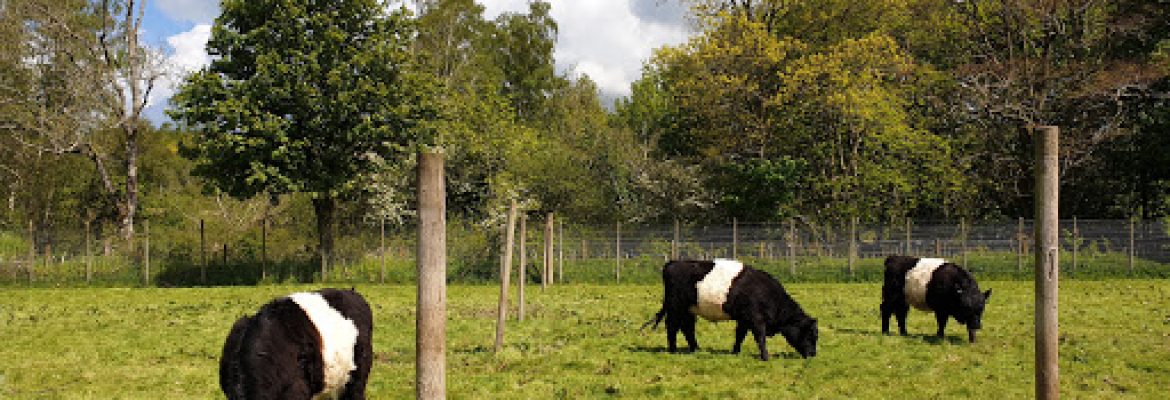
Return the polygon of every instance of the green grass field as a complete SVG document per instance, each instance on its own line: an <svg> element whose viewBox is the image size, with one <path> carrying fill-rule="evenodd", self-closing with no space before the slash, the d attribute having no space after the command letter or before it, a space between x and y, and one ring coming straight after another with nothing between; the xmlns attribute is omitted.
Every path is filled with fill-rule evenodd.
<svg viewBox="0 0 1170 400"><path fill-rule="evenodd" d="M817 358L801 360L779 335L770 340L774 360L761 363L750 341L741 355L729 355L734 325L700 322L698 334L701 351L686 355L666 355L663 329L647 333L637 330L658 308L661 288L656 285L565 285L541 291L538 285L529 286L527 320L509 322L505 351L495 355L492 348L498 287L456 285L448 288L447 390L451 399L542 398L1030 398L1033 392L1032 283L1015 281L987 281L980 286L994 289L978 344L965 344L965 329L952 322L945 340L930 338L935 326L931 315L915 311L909 319L911 337L880 336L878 283L803 283L787 285L790 292L820 322L821 332ZM0 305L0 399L219 399L217 367L222 341L236 316L252 312L269 299L311 286L262 286L252 287L176 289L3 289ZM1061 282L1061 390L1067 398L1164 398L1170 383L1170 280L1102 280ZM370 399L411 398L414 394L414 286L358 286L375 308L375 363L369 388Z"/></svg>

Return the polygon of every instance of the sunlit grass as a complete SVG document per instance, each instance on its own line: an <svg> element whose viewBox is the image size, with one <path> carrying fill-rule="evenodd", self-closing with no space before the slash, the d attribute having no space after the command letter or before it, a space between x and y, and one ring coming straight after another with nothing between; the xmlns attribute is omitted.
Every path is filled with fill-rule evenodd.
<svg viewBox="0 0 1170 400"><path fill-rule="evenodd" d="M734 325L701 322L698 328L699 353L684 355L665 354L665 332L637 330L657 309L662 289L657 285L564 285L541 291L538 285L529 285L526 321L509 320L505 350L497 355L492 350L498 287L451 285L448 295L447 385L450 398L763 398L1028 398L1033 391L1032 283L1024 281L985 281L980 286L994 289L978 344L966 344L963 328L952 322L946 340L933 340L934 318L918 311L909 318L910 337L881 336L878 306L880 289L877 283L828 284L804 283L786 285L791 293L821 324L821 338L817 358L803 360L778 336L770 339L773 361L759 362L751 344L739 355L729 354ZM236 316L252 312L269 299L311 286L264 286L260 287L176 289L5 289L0 305L0 399L75 399L218 398L218 360L223 339ZM1136 280L1062 281L1061 294L1061 388L1068 398L1163 398L1170 376L1170 281ZM357 286L374 306L376 360L368 392L371 399L410 398L414 393L414 286Z"/></svg>

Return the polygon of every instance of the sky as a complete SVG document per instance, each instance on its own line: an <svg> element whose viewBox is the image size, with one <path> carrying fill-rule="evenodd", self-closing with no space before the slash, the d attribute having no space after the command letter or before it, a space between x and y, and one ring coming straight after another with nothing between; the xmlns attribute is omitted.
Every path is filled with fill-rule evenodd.
<svg viewBox="0 0 1170 400"><path fill-rule="evenodd" d="M642 65L657 47L684 43L691 34L685 18L686 8L677 0L550 0L551 12L559 27L554 56L558 72L573 77L587 75L597 84L604 103L608 106L614 99L629 95L630 84L639 77ZM219 13L219 0L149 0L143 23L143 35L147 43L163 51L179 74L199 69L211 61L204 49L214 19ZM152 121L161 122L167 119L163 111L181 78L176 77L156 87L146 114ZM504 12L526 12L529 0L478 0L485 8L485 18L492 19Z"/></svg>

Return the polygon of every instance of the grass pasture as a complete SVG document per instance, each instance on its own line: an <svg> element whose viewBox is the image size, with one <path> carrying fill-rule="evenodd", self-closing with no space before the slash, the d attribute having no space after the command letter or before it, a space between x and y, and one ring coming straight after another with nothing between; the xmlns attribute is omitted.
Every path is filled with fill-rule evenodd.
<svg viewBox="0 0 1170 400"><path fill-rule="evenodd" d="M909 319L910 337L882 336L877 308L880 289L877 283L793 283L787 287L808 312L820 320L821 332L817 358L801 360L779 335L769 340L774 360L760 363L750 337L743 353L731 356L732 323L699 323L700 352L684 355L666 355L663 329L642 333L638 329L657 309L661 288L656 285L565 285L543 291L530 285L527 320L510 320L505 351L492 353L497 287L457 285L448 288L447 392L452 399L584 398L1030 398L1033 392L1032 283L1016 281L987 281L981 286L994 289L978 344L965 344L965 330L952 321L945 340L933 340L934 317L916 310ZM218 399L217 369L221 343L235 317L253 311L270 298L309 288L305 285L184 289L6 288L0 299L0 399ZM1062 281L1061 294L1061 390L1067 398L1164 398L1170 375L1170 280L1132 280ZM414 286L358 286L375 307L375 361L368 398L391 399L414 397Z"/></svg>

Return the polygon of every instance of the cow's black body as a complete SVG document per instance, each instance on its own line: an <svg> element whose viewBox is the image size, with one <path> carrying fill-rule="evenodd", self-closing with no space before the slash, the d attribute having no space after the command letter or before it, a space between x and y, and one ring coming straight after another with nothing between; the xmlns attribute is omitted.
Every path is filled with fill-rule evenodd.
<svg viewBox="0 0 1170 400"><path fill-rule="evenodd" d="M225 342L220 367L220 386L229 400L246 399L285 399L289 400L310 399L324 388L324 364L321 353L322 341L317 329L301 307L289 298L276 299L265 305L253 316L242 317L235 322ZM351 372L339 399L365 399L365 388L372 363L372 314L369 306L359 294L351 290L324 289L318 292L331 307L353 322L358 331L353 356L357 369Z"/></svg>
<svg viewBox="0 0 1170 400"><path fill-rule="evenodd" d="M961 324L967 325L969 342L976 342L976 331L982 328L981 320L985 305L992 291L981 292L973 276L966 270L955 264L947 262L939 266L933 273L926 287L926 303L935 315L938 329L937 336L943 338L947 320L952 317ZM906 318L910 307L905 294L906 277L908 272L913 269L920 259L915 257L899 256L889 256L885 262L884 282L882 289L882 302L880 307L882 315L882 333L889 333L889 319L891 315L897 317L900 335L907 335Z"/></svg>
<svg viewBox="0 0 1170 400"><path fill-rule="evenodd" d="M766 345L766 337L781 333L803 358L815 356L818 333L817 321L806 314L777 281L767 273L744 266L741 272L732 280L722 309L736 324L736 336L732 352L737 354L748 331L752 332L758 346L761 360L769 360L769 355ZM688 351L695 351L698 347L695 337L696 316L690 309L697 304L698 298L696 286L714 267L714 261L669 261L663 268L664 298L662 307L651 322L655 325L665 316L669 351L677 352L677 333L681 330L688 344Z"/></svg>

